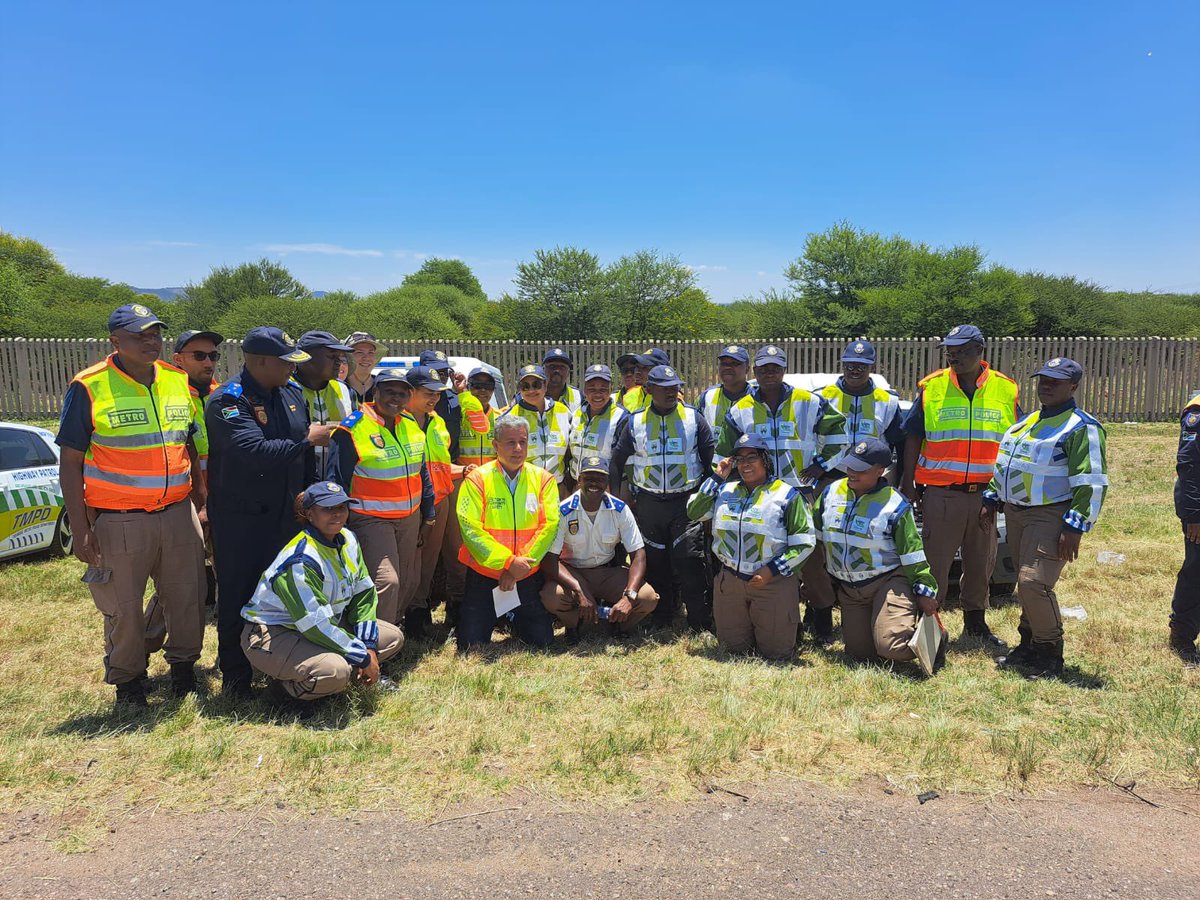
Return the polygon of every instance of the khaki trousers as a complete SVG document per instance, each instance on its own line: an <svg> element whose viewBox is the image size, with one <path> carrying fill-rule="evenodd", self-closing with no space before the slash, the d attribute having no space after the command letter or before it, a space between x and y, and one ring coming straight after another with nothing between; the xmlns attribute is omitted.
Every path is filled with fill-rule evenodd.
<svg viewBox="0 0 1200 900"><path fill-rule="evenodd" d="M449 496L435 505L436 522L432 528L426 530L423 543L419 549L419 577L414 597L410 606L416 608L429 608L433 577L440 557L450 515L450 500Z"/></svg>
<svg viewBox="0 0 1200 900"><path fill-rule="evenodd" d="M978 492L969 493L936 486L929 486L924 489L922 500L923 516L922 535L926 556L932 573L938 584L938 603L944 604L949 584L949 573L956 552L961 548L962 560L962 575L960 579L961 604L964 611L985 610L989 607L989 584L996 558L996 532L994 526L986 530L979 527L979 512L982 505L983 485Z"/></svg>
<svg viewBox="0 0 1200 900"><path fill-rule="evenodd" d="M298 632L286 626L247 622L242 632L241 647L254 669L280 681L285 691L294 699L313 700L344 691L353 677L354 669L343 656L313 643ZM396 626L381 620L378 624L378 641L377 654L381 663L395 655L403 645L403 635Z"/></svg>
<svg viewBox="0 0 1200 900"><path fill-rule="evenodd" d="M825 564L825 553L822 545L819 541L800 570L800 598L809 608L824 609L832 608L835 604L836 600L832 581Z"/></svg>
<svg viewBox="0 0 1200 900"><path fill-rule="evenodd" d="M899 661L911 660L916 656L907 645L915 632L919 614L919 610L908 581L897 572L860 585L839 581L835 583L837 596L841 606L841 619L846 652L857 660L866 660L878 657Z"/></svg>
<svg viewBox="0 0 1200 900"><path fill-rule="evenodd" d="M144 601L147 583L152 578L166 627L165 656L169 663L194 662L199 658L203 641L205 580L203 537L198 517L190 501L181 501L157 513L116 513L99 510L93 527L106 568L112 571L107 583L89 585L95 605L104 614L105 682L112 684L128 683L142 676L146 670L146 647Z"/></svg>
<svg viewBox="0 0 1200 900"><path fill-rule="evenodd" d="M399 519L365 515L352 511L347 524L359 540L365 564L371 573L378 596L377 620L391 624L400 623L417 590L418 574L418 552L417 543L422 519L418 511Z"/></svg>
<svg viewBox="0 0 1200 900"><path fill-rule="evenodd" d="M457 556L462 545L462 537L457 515L457 502L461 485L461 481L456 484L448 500L448 518L442 543L440 556L445 575L445 588L447 604L460 603L464 591L466 567Z"/></svg>
<svg viewBox="0 0 1200 900"><path fill-rule="evenodd" d="M588 590L598 603L611 606L619 602L628 582L628 568L620 566L602 566L591 568L579 568L567 566L570 573ZM558 583L547 580L540 593L543 606L566 628L580 627L580 614L578 605L574 598L570 597ZM617 625L622 632L629 633L656 608L659 597L648 583L644 583L639 589L635 600L631 601L632 611L629 618Z"/></svg>
<svg viewBox="0 0 1200 900"><path fill-rule="evenodd" d="M1066 563L1059 558L1058 546L1059 538L1065 526L1061 517L1069 507L1068 501L1044 506L1021 507L1010 503L1005 506L1007 542L1018 568L1017 592L1022 607L1021 624L1031 632L1033 642L1046 643L1061 641L1064 634L1059 604L1054 588Z"/></svg>
<svg viewBox="0 0 1200 900"><path fill-rule="evenodd" d="M717 638L733 653L743 653L756 649L763 658L778 659L790 657L794 653L800 618L796 577L792 575L785 577L776 576L763 588L752 587L723 565L714 584L713 611Z"/></svg>

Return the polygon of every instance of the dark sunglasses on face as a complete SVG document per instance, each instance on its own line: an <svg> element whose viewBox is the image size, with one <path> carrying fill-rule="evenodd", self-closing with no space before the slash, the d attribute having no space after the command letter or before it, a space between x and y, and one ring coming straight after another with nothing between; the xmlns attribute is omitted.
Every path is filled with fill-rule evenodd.
<svg viewBox="0 0 1200 900"><path fill-rule="evenodd" d="M631 375L636 373L636 367L628 367L620 369L621 375L626 376Z"/></svg>
<svg viewBox="0 0 1200 900"><path fill-rule="evenodd" d="M493 390L495 386L495 383L491 381L481 382L483 381L473 381L468 383L468 387L471 389L484 389Z"/></svg>
<svg viewBox="0 0 1200 900"><path fill-rule="evenodd" d="M539 382L535 383L529 382L522 382L518 388L522 391L541 391L545 390L545 385Z"/></svg>
<svg viewBox="0 0 1200 900"><path fill-rule="evenodd" d="M204 352L206 351L192 350L194 351L188 351L192 359L198 362L202 362L207 359L215 362L219 360L221 355L219 351Z"/></svg>

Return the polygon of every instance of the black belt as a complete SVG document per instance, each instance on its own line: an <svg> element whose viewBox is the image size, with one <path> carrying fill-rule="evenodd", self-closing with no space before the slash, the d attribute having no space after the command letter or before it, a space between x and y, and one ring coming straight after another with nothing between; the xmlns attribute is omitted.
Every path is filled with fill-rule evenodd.
<svg viewBox="0 0 1200 900"><path fill-rule="evenodd" d="M97 515L108 513L125 515L138 513L148 515L157 515L183 502L190 502L181 500L153 510L137 509L116 509L98 508L92 507L97 510Z"/></svg>
<svg viewBox="0 0 1200 900"><path fill-rule="evenodd" d="M686 491L675 493L656 493L645 489L633 488L632 492L635 499L639 500L647 498L663 502L690 498L691 492Z"/></svg>
<svg viewBox="0 0 1200 900"><path fill-rule="evenodd" d="M964 493L978 493L986 490L988 483L957 483L959 484L941 485L933 485L931 486Z"/></svg>

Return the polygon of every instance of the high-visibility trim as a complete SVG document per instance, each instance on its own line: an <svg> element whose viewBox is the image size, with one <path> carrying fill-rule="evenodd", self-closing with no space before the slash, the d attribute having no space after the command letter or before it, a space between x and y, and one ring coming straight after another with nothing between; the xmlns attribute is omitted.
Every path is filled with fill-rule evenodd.
<svg viewBox="0 0 1200 900"><path fill-rule="evenodd" d="M356 510L364 514L384 518L405 518L419 509L422 495L421 469L426 460L427 445L425 434L410 414L402 413L394 422L395 433L387 427L371 403L366 403L357 415L349 417L336 427L350 433L358 456L358 461L352 474L349 495L358 502Z"/></svg>
<svg viewBox="0 0 1200 900"><path fill-rule="evenodd" d="M527 556L539 561L553 542L560 516L557 485L552 475L542 468L526 463L518 474L515 489L510 488L503 469L498 461L493 461L471 472L463 481L456 510L463 540L459 553L460 561L486 577L498 578L516 556Z"/></svg>
<svg viewBox="0 0 1200 900"><path fill-rule="evenodd" d="M925 433L916 467L915 479L920 484L941 486L970 483L985 483L990 480L1003 434L1015 423L1018 392L1017 384L984 361L982 374L977 381L974 396L968 399L952 369L946 368L931 374L921 381L924 424Z"/></svg>

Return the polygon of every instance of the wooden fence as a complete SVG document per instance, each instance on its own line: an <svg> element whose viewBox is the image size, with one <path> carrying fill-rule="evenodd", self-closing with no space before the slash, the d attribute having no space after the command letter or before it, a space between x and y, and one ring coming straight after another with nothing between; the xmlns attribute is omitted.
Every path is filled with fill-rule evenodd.
<svg viewBox="0 0 1200 900"><path fill-rule="evenodd" d="M1175 419L1184 401L1200 390L1200 340L1153 338L1008 338L989 341L987 358L998 369L1017 379L1028 396L1027 379L1044 360L1056 356L1070 356L1084 367L1086 376L1078 395L1082 406L1104 421L1165 421ZM57 417L63 393L73 374L104 357L110 349L106 339L0 339L0 417L8 419ZM645 341L635 347L606 341L570 341L559 345L573 356L577 371L587 364L605 363L611 366L622 352L658 346L668 352L692 396L716 380L716 355L723 343L712 341ZM549 346L540 342L504 341L434 341L386 340L389 355L415 355L427 347L437 347L452 356L474 356L499 367L510 382L519 366L540 359ZM938 339L883 339L873 339L879 357L877 369L904 398L912 397L919 379L942 364ZM787 354L789 371L837 373L844 341L838 339L787 339L775 342ZM225 342L217 377L227 377L241 365L237 341Z"/></svg>

